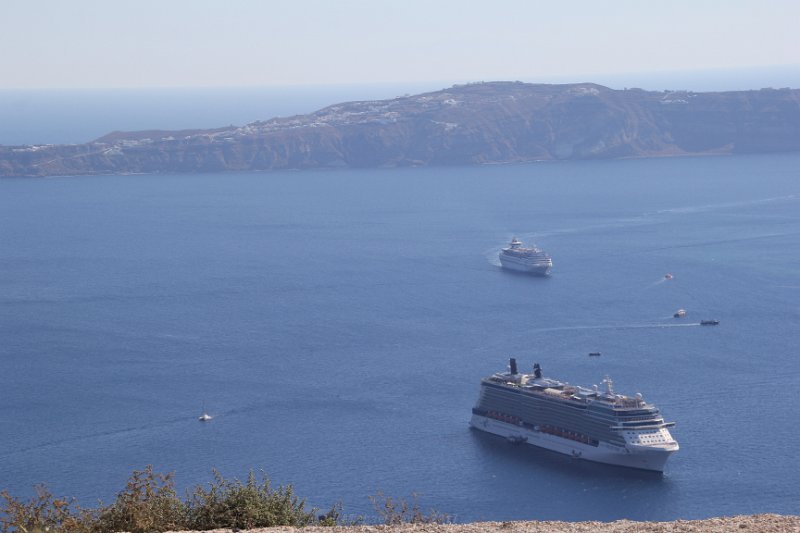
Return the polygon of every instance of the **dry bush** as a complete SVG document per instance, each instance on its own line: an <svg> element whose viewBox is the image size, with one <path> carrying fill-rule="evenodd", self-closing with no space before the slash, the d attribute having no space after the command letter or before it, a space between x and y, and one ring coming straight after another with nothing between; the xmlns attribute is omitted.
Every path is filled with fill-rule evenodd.
<svg viewBox="0 0 800 533"><path fill-rule="evenodd" d="M52 532L60 531L80 533L87 532L84 520L90 516L90 512L82 510L75 503L74 499L56 498L45 485L36 485L35 494L29 501L23 501L12 496L6 491L0 492L0 497L3 501L0 505L0 532L7 533L13 532L30 533L47 531Z"/></svg>
<svg viewBox="0 0 800 533"><path fill-rule="evenodd" d="M386 525L394 525L407 523L416 524L438 524L449 523L452 518L448 515L432 509L426 513L419 507L417 494L412 493L410 504L407 500L400 498L394 498L386 496L381 492L376 495L370 497L373 507L378 515Z"/></svg>

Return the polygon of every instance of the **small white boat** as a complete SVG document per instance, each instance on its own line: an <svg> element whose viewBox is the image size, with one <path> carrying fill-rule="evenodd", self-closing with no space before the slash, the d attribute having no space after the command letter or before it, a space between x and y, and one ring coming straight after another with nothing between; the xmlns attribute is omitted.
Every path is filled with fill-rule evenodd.
<svg viewBox="0 0 800 533"><path fill-rule="evenodd" d="M673 316L675 318L681 318L685 316L686 315L686 311L684 309L680 309L676 311Z"/></svg>
<svg viewBox="0 0 800 533"><path fill-rule="evenodd" d="M212 416L205 412L204 411L202 415L198 417L198 420L204 422L212 420L213 418Z"/></svg>

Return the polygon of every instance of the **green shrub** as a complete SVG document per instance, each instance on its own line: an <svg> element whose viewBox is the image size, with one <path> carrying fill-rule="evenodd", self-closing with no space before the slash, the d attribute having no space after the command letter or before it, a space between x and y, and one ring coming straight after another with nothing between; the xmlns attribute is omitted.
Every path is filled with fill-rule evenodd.
<svg viewBox="0 0 800 533"><path fill-rule="evenodd" d="M123 490L110 505L89 509L80 508L73 499L57 498L43 485L37 486L35 496L28 501L22 501L9 495L7 491L0 492L0 533L108 533L115 532L146 533L188 529L202 530L228 528L233 529L247 529L276 526L337 525L343 524L341 505L336 504L327 513L319 515L316 508L306 509L304 500L295 495L292 485L272 487L267 476L262 474L260 482L251 471L246 482L225 479L217 470L213 471L214 480L206 486L196 486L182 501L176 493L172 474L155 473L150 465L143 470L134 471ZM405 500L391 498L381 494L370 498L376 510L386 524L414 523L443 523L449 521L450 516L431 510L426 514L420 508L414 494L410 504ZM362 523L361 518L352 523Z"/></svg>
<svg viewBox="0 0 800 533"><path fill-rule="evenodd" d="M113 504L96 510L93 531L101 532L123 531L133 533L145 533L184 529L187 523L186 504L176 495L172 474L160 474L153 471L152 465L148 465L144 470L134 471L124 490L118 494Z"/></svg>
<svg viewBox="0 0 800 533"><path fill-rule="evenodd" d="M227 480L215 469L214 481L210 483L207 489L201 486L196 487L188 502L189 524L195 529L237 528L246 529L275 526L304 526L316 522L315 509L305 510L305 501L296 496L291 485L272 488L269 479L262 473L262 482L258 482L252 470L245 483L237 479Z"/></svg>

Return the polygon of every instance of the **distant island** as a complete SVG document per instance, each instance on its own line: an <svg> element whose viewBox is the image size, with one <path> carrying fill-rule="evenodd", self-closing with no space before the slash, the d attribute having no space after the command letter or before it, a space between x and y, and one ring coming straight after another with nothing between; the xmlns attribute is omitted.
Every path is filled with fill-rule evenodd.
<svg viewBox="0 0 800 533"><path fill-rule="evenodd" d="M454 86L445 90L385 100L339 103L309 114L206 130L114 132L86 144L0 146L0 177L153 173L187 173L352 167L356 168L516 163L537 161L784 152L800 151L800 89L783 89L725 92L616 90L590 83L557 85L510 82L489 82Z"/></svg>

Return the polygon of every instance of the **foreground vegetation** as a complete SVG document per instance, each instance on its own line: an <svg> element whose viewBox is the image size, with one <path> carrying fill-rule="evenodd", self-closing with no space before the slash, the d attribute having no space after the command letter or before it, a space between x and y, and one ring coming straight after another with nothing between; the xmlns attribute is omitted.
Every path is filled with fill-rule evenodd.
<svg viewBox="0 0 800 533"><path fill-rule="evenodd" d="M110 505L101 505L96 508L82 508L73 499L57 498L43 485L37 486L35 496L26 502L10 495L7 491L0 492L0 532L5 533L106 533L123 531L133 533L145 533L175 530L246 529L276 526L331 526L343 524L341 505L335 504L325 514L314 508L306 509L305 500L295 495L291 485L273 488L264 474L260 482L252 472L246 481L224 479L220 472L214 471L214 480L205 486L197 486L182 499L177 495L172 475L154 472L151 465L142 470L133 472L125 487ZM424 513L414 499L412 503L380 494L370 499L378 515L385 524L418 523L441 523L448 520L447 516L437 512Z"/></svg>

